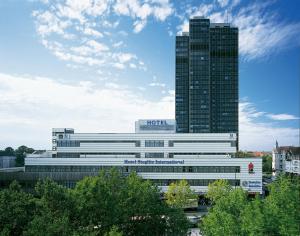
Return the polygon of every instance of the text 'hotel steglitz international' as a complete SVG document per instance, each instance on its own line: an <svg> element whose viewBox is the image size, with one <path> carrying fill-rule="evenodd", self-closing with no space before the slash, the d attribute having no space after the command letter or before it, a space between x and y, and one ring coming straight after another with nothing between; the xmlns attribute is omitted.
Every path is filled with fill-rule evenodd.
<svg viewBox="0 0 300 236"><path fill-rule="evenodd" d="M119 170L125 176L133 172L157 185L163 193L172 182L182 179L186 179L192 189L201 194L206 192L209 184L218 179L225 179L233 186L238 186L251 193L262 193L262 158L237 158L238 140L238 29L226 24L212 24L208 19L200 18L192 18L190 22L190 32L176 37L176 120L156 119L138 120L135 125L135 133L77 133L71 128L53 128L52 133L52 150L44 153L35 153L27 156L25 160L25 172L14 173L0 176L0 186L15 178L28 184L49 177L61 184L72 187L85 176L93 176L98 174L100 170L108 170L113 167Z"/></svg>
<svg viewBox="0 0 300 236"><path fill-rule="evenodd" d="M210 19L199 18L197 17L189 20L189 32L176 37L176 70L175 74L176 80L176 112L177 132L182 133L238 133L238 28L229 26L231 24L210 23Z"/></svg>

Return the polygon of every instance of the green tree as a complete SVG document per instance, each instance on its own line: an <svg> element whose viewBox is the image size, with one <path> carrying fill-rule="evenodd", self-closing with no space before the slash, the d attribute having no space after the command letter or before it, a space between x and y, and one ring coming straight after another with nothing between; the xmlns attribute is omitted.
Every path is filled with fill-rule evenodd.
<svg viewBox="0 0 300 236"><path fill-rule="evenodd" d="M122 232L119 232L118 227L114 226L113 226L109 232L104 235L107 236L123 236Z"/></svg>
<svg viewBox="0 0 300 236"><path fill-rule="evenodd" d="M44 235L48 236L57 235L67 236L72 234L74 230L74 223L76 222L76 218L74 214L74 208L76 207L70 195L69 190L61 186L49 179L38 182L35 188L37 197L36 200L36 209L35 214L33 219L28 226L26 232L25 230L24 235Z"/></svg>
<svg viewBox="0 0 300 236"><path fill-rule="evenodd" d="M247 200L245 191L240 188L227 191L228 187L220 184L219 190L216 189L215 184L212 185L215 187L208 189L208 193L212 188L214 193L216 193L216 197L211 197L211 199L214 203L213 207L209 211L208 215L204 218L200 226L205 235L241 235L242 233L241 227L242 223L241 215L246 204L247 204Z"/></svg>
<svg viewBox="0 0 300 236"><path fill-rule="evenodd" d="M133 172L127 177L123 177L115 168L108 172L101 172L97 177L86 177L76 185L75 189L67 189L48 179L37 183L34 196L23 192L17 183L13 182L8 189L0 191L0 235L24 235L28 236L39 235L44 235L48 236L57 235L87 235L91 236L102 235L115 236L126 235L186 235L189 224L182 210L177 208L171 207L160 199L160 192L158 187L154 186L148 181L142 179Z"/></svg>
<svg viewBox="0 0 300 236"><path fill-rule="evenodd" d="M24 159L26 155L26 154L30 154L34 152L34 149L30 148L29 148L26 146L23 145L19 147L15 150L16 160L16 166L24 166Z"/></svg>
<svg viewBox="0 0 300 236"><path fill-rule="evenodd" d="M108 232L113 225L117 226L124 220L123 207L132 207L130 206L122 206L121 204L125 189L125 180L116 169L114 169L107 173L103 171L96 177L86 177L77 183L75 188L72 192L74 198L76 202L77 209L77 213L79 220L80 227L85 229L88 232L97 231L99 235L103 235Z"/></svg>
<svg viewBox="0 0 300 236"><path fill-rule="evenodd" d="M153 235L183 235L187 232L188 223L186 217L175 209L171 209L167 204L160 200L160 193L158 188L154 186L148 181L142 179L133 172L128 177L124 178L115 168L107 172L102 171L97 177L87 177L78 183L72 193L76 201L77 211L76 215L79 217L79 228L83 229L86 233L93 233L96 235L104 235L110 232L114 225L125 235L149 235L149 231ZM172 223L177 221L177 226Z"/></svg>
<svg viewBox="0 0 300 236"><path fill-rule="evenodd" d="M13 148L11 147L7 147L6 149L5 147L4 153L5 151L5 155L10 156L14 156L15 154L15 152Z"/></svg>
<svg viewBox="0 0 300 236"><path fill-rule="evenodd" d="M189 206L194 203L198 204L198 196L190 187L187 181L185 180L179 180L181 181L171 183L168 188L167 192L165 194L166 202L171 206L177 207L180 208L184 208Z"/></svg>
<svg viewBox="0 0 300 236"><path fill-rule="evenodd" d="M14 149L12 147L8 147L3 150L0 150L0 156L14 156L15 154Z"/></svg>
<svg viewBox="0 0 300 236"><path fill-rule="evenodd" d="M214 183L209 186L208 195L213 202L214 203L207 216L204 218L200 227L205 235L289 235L296 236L300 235L300 204L300 191L299 178L292 179L288 177L281 176L274 182L270 186L270 194L265 199L261 199L257 196L254 200L247 200L246 193L241 188L231 189L223 184L219 183Z"/></svg>
<svg viewBox="0 0 300 236"><path fill-rule="evenodd" d="M294 180L288 177L281 176L269 186L270 190L270 193L265 200L265 222L266 234L271 235L300 235L300 190L299 179Z"/></svg>
<svg viewBox="0 0 300 236"><path fill-rule="evenodd" d="M23 231L27 226L30 221L32 220L35 207L34 199L32 195L22 191L20 185L15 181L11 183L8 189L1 190L0 193L0 235L21 235Z"/></svg>
<svg viewBox="0 0 300 236"><path fill-rule="evenodd" d="M240 150L236 153L236 157L241 158L249 157L253 157L253 154L246 151L242 151Z"/></svg>
<svg viewBox="0 0 300 236"><path fill-rule="evenodd" d="M264 213L264 202L258 197L260 196L256 196L256 198L252 201L251 201L244 207L241 218L242 218L242 229L243 235L256 236L262 236L267 234L265 234L264 225L265 220Z"/></svg>
<svg viewBox="0 0 300 236"><path fill-rule="evenodd" d="M263 173L270 173L268 174L272 173L272 156L270 155L265 155L262 157L263 165Z"/></svg>
<svg viewBox="0 0 300 236"><path fill-rule="evenodd" d="M125 205L130 207L126 209L126 215L132 219L135 219L129 224L127 224L123 231L127 235L149 235L149 231L153 235L185 235L188 227L188 221L181 209L173 209L160 199L160 190L149 181L145 181L134 173L131 173L127 179L126 177L126 190Z"/></svg>
<svg viewBox="0 0 300 236"><path fill-rule="evenodd" d="M208 190L206 194L206 197L214 203L221 198L228 195L231 190L232 192L232 188L227 180L221 179L213 182L208 185Z"/></svg>

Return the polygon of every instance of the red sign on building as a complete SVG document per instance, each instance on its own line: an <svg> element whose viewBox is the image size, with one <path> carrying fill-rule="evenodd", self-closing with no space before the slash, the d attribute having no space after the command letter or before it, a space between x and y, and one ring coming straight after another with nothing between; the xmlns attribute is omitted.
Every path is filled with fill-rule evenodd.
<svg viewBox="0 0 300 236"><path fill-rule="evenodd" d="M252 162L251 161L248 165L248 172L250 173L254 173L254 166Z"/></svg>

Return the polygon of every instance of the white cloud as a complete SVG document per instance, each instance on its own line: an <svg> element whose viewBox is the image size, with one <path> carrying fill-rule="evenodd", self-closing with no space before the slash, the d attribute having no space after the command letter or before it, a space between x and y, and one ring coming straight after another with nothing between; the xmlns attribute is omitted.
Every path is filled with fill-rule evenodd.
<svg viewBox="0 0 300 236"><path fill-rule="evenodd" d="M295 128L283 127L276 127L273 123L261 122L256 119L262 115L267 113L257 111L253 103L247 102L240 102L239 107L239 119L240 141L240 149L245 150L271 150L274 145L277 139L281 145L299 145L299 129Z"/></svg>
<svg viewBox="0 0 300 236"><path fill-rule="evenodd" d="M228 5L229 1L230 0L218 0L219 5L222 7L224 7Z"/></svg>
<svg viewBox="0 0 300 236"><path fill-rule="evenodd" d="M296 120L300 118L290 114L268 114L267 117L269 117L271 119L280 121L291 120Z"/></svg>
<svg viewBox="0 0 300 236"><path fill-rule="evenodd" d="M123 41L119 41L119 42L114 43L112 46L116 48L120 47L125 44L124 43Z"/></svg>
<svg viewBox="0 0 300 236"><path fill-rule="evenodd" d="M106 20L105 19L102 23L103 26L107 28L116 28L119 24L121 22L118 21L114 22L110 22Z"/></svg>
<svg viewBox="0 0 300 236"><path fill-rule="evenodd" d="M166 84L157 82L153 82L148 84L150 85L148 86L155 87L162 87L162 88L166 87Z"/></svg>
<svg viewBox="0 0 300 236"><path fill-rule="evenodd" d="M175 97L175 90L169 90L168 93L173 96Z"/></svg>
<svg viewBox="0 0 300 236"><path fill-rule="evenodd" d="M96 52L108 51L109 49L105 44L97 42L98 41L93 40L89 40L87 43L87 45L91 46Z"/></svg>
<svg viewBox="0 0 300 236"><path fill-rule="evenodd" d="M93 36L102 38L103 36L104 35L100 32L91 28L84 28L83 33L87 35L91 35Z"/></svg>
<svg viewBox="0 0 300 236"><path fill-rule="evenodd" d="M52 127L74 127L77 132L134 132L134 121L138 119L157 118L167 118L174 119L174 90L169 90L167 95L164 96L156 102L149 100L130 89L111 82L107 83L102 87L96 87L93 83L86 81L75 84L71 84L61 83L52 79L37 77L15 76L4 74L0 74L0 144L1 148L11 145L17 146L23 144L37 148L50 148L50 135ZM266 112L257 111L253 103L247 102L241 102L239 119L240 121L240 148L243 150L271 150L276 140L282 145L299 145L299 129L283 127L277 127L272 123L257 122L258 113L264 113ZM144 91L145 87L140 87L139 90Z"/></svg>
<svg viewBox="0 0 300 236"><path fill-rule="evenodd" d="M85 56L89 55L93 53L93 49L91 47L85 46L81 46L77 47L73 47L69 48L72 49L70 50L78 54Z"/></svg>
<svg viewBox="0 0 300 236"><path fill-rule="evenodd" d="M174 11L174 9L172 5L168 0L160 1L150 1L144 2L137 0L117 0L113 8L116 14L129 16L133 19L135 20L134 26L134 30L136 33L141 31L147 23L147 19L151 16L155 18L160 21L165 21L167 17L171 15Z"/></svg>
<svg viewBox="0 0 300 236"><path fill-rule="evenodd" d="M130 68L133 68L134 69L138 67L133 63L131 63L129 64Z"/></svg>
<svg viewBox="0 0 300 236"><path fill-rule="evenodd" d="M61 1L57 0L53 0L52 2L37 10L32 13L36 26L36 30L42 42L48 42L43 44L51 53L61 60L66 61L68 66L71 63L77 63L97 67L108 67L113 66L123 70L127 67L133 67L138 64L138 58L134 53L125 50L119 51L122 45L122 49L126 49L126 44L119 37L115 37L117 32L121 36L125 37L129 34L123 30L119 31L119 26L123 20L122 16L131 19L134 34L139 32L146 26L149 16L158 21L163 21L170 15L173 10L172 5L167 0L159 1L123 0L65 0ZM146 66L136 66L137 69L147 71ZM135 55L129 59L126 59L126 55ZM56 47L55 43L61 44ZM131 63L124 63L130 61Z"/></svg>
<svg viewBox="0 0 300 236"><path fill-rule="evenodd" d="M140 118L173 118L174 110L174 97L168 95L162 98L157 102L150 101L130 89L121 87L117 84L113 83L106 83L104 87L96 87L93 83L86 81L75 84L69 84L61 83L49 78L18 76L14 76L0 73L0 149L10 145L17 146L22 144L36 148L51 148L51 128L56 127L74 127L77 132L134 132L134 121Z"/></svg>
<svg viewBox="0 0 300 236"><path fill-rule="evenodd" d="M115 62L117 63L113 63L112 66L118 69L125 69L125 65L121 63Z"/></svg>
<svg viewBox="0 0 300 236"><path fill-rule="evenodd" d="M59 19L56 15L49 11L39 12L40 11L35 11L31 14L36 18L36 27L38 34L39 34L43 37L44 37L53 33L60 35L64 38L70 38L73 36L72 35L65 32L66 28L70 26L71 22L68 20L63 20Z"/></svg>
<svg viewBox="0 0 300 236"><path fill-rule="evenodd" d="M252 2L245 6L240 7L239 0L228 1L230 0L219 0L217 4L200 4L199 7L190 7L186 12L186 17L182 19L182 23L178 26L179 32L188 31L188 23L187 18L195 16L202 16L210 18L211 22L221 23L222 22L229 22L233 25L239 27L239 52L244 60L250 60L258 58L263 58L288 46L292 46L296 44L300 41L300 22L286 22L279 18L277 14L269 8L273 2Z"/></svg>
<svg viewBox="0 0 300 236"><path fill-rule="evenodd" d="M128 36L128 33L126 31L122 30L117 33L124 37Z"/></svg>
<svg viewBox="0 0 300 236"><path fill-rule="evenodd" d="M135 21L133 25L134 25L134 30L132 30L136 33L139 33L146 25L146 21L137 20L139 21Z"/></svg>
<svg viewBox="0 0 300 236"><path fill-rule="evenodd" d="M128 62L132 60L133 59L137 58L136 55L129 53L118 53L113 56L117 58L118 58L119 62L122 63Z"/></svg>

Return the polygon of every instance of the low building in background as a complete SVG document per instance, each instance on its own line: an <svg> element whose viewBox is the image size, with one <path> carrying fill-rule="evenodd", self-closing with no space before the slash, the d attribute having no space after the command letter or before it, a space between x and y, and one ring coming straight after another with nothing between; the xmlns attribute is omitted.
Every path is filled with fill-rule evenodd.
<svg viewBox="0 0 300 236"><path fill-rule="evenodd" d="M52 156L52 151L50 150L38 150L34 151L34 152L30 154L26 154L26 157L29 158L51 158Z"/></svg>
<svg viewBox="0 0 300 236"><path fill-rule="evenodd" d="M273 176L275 177L282 173L287 173L291 174L300 175L300 147L288 146L279 146L277 141L276 140L276 145L272 153L272 162Z"/></svg>
<svg viewBox="0 0 300 236"><path fill-rule="evenodd" d="M16 166L16 157L14 156L0 156L0 169L5 168L11 168Z"/></svg>

